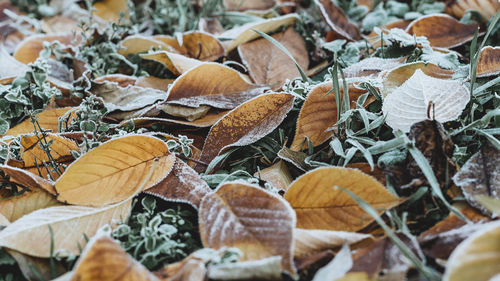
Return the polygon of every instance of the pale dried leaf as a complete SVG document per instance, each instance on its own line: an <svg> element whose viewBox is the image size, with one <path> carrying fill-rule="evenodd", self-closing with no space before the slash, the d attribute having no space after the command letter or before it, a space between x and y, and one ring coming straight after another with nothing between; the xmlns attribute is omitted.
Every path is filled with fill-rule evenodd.
<svg viewBox="0 0 500 281"><path fill-rule="evenodd" d="M31 187L31 190L26 191L20 195L7 197L6 190L0 190L0 212L8 221L13 222L15 221L24 215L40 209L52 206L62 205L50 194L44 190L39 188Z"/></svg>
<svg viewBox="0 0 500 281"><path fill-rule="evenodd" d="M8 67L1 67L0 70L0 79L15 78L24 75L29 68L28 66L17 60L13 57L9 55L9 54L5 48L2 43L2 46L0 46L0 65L6 66L10 66Z"/></svg>
<svg viewBox="0 0 500 281"><path fill-rule="evenodd" d="M336 280L340 278L346 274L351 268L353 264L352 256L349 247L347 243L345 243L341 250L337 253L334 259L325 266L317 271L312 281L332 280Z"/></svg>
<svg viewBox="0 0 500 281"><path fill-rule="evenodd" d="M281 271L282 256L272 256L274 257L264 258L259 260L247 261L217 265L209 266L208 273L209 278L217 280L282 280Z"/></svg>

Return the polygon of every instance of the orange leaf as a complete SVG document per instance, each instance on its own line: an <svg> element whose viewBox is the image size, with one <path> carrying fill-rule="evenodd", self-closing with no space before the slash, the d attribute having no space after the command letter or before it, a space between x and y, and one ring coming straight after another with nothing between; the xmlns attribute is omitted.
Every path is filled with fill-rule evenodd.
<svg viewBox="0 0 500 281"><path fill-rule="evenodd" d="M325 82L315 86L308 95L301 109L297 120L296 131L293 142L290 147L293 150L297 151L301 149L301 147L307 148L307 142L304 141L306 137L312 142L314 146L320 145L331 137L332 133L326 131L330 128L337 122L337 109L335 97L335 94L332 92L327 95L328 92L334 88L332 82ZM367 91L350 86L349 89L349 98L351 102L351 105L355 104L359 96L365 93ZM341 88L341 95L343 98L343 88Z"/></svg>
<svg viewBox="0 0 500 281"><path fill-rule="evenodd" d="M487 46L481 50L477 67L477 77L484 77L496 75L500 74L500 47L495 47Z"/></svg>
<svg viewBox="0 0 500 281"><path fill-rule="evenodd" d="M462 18L468 10L472 10L477 11L483 16L487 18L492 18L500 9L500 2L497 0L456 0L452 1L443 1L447 4L446 13L450 14L457 18Z"/></svg>
<svg viewBox="0 0 500 281"><path fill-rule="evenodd" d="M69 113L70 110L75 109L70 107L63 108L59 108L55 109L47 110L35 115L41 128L45 130L50 130L53 132L58 132L59 128L59 117L67 116L69 120L75 118L74 113ZM16 135L34 133L34 126L31 119L27 119L7 131L5 135L18 136Z"/></svg>
<svg viewBox="0 0 500 281"><path fill-rule="evenodd" d="M4 189L0 191L0 213L11 222L13 222L23 216L36 210L52 206L60 205L60 203L50 194L44 190L36 187L31 187L30 190L25 191L20 195L13 196L9 196L8 191Z"/></svg>
<svg viewBox="0 0 500 281"><path fill-rule="evenodd" d="M181 75L185 73L189 70L204 63L201 61L187 57L183 55L165 51L157 51L155 52L150 52L145 54L141 54L140 57L144 59L151 60L161 63L163 65L175 75Z"/></svg>
<svg viewBox="0 0 500 281"><path fill-rule="evenodd" d="M117 23L120 18L120 14L123 13L126 20L129 18L128 8L128 4L127 0L105 0L94 3L93 7L96 11L93 13L100 18L107 21L111 21Z"/></svg>
<svg viewBox="0 0 500 281"><path fill-rule="evenodd" d="M341 37L351 41L355 41L361 39L359 31L355 24L352 23L345 14L340 7L337 6L333 1L329 0L315 0L316 4L319 8L323 17L330 28Z"/></svg>
<svg viewBox="0 0 500 281"><path fill-rule="evenodd" d="M297 214L297 227L301 228L310 229L340 230L347 231L356 231L370 224L373 219L365 213L361 207L346 193L339 189L334 189L335 185L349 190L365 201L369 203L381 213L386 209L392 208L400 203L400 199L388 191L374 178L355 169L336 167L326 167L313 170L297 178L291 185L283 197L292 205Z"/></svg>
<svg viewBox="0 0 500 281"><path fill-rule="evenodd" d="M287 79L291 79L301 76L296 67L294 62L282 51L276 46L265 38L262 38L239 46L238 51L243 63L247 66L250 76L257 84L268 85L272 88L280 88ZM293 56L297 62L303 69L307 69L309 64L309 59L304 40L291 26L284 32L271 36L283 45Z"/></svg>
<svg viewBox="0 0 500 281"><path fill-rule="evenodd" d="M406 30L409 34L419 36L425 36L429 41L431 46L435 47L450 48L462 45L472 40L478 27L478 24L464 24L452 17L444 14L437 15L430 15L421 17L415 20L408 26Z"/></svg>
<svg viewBox="0 0 500 281"><path fill-rule="evenodd" d="M86 153L69 166L55 184L55 188L58 193L58 200L71 204L91 206L101 206L119 202L131 196L137 191L146 189L154 185L166 177L171 170L176 157L169 153L166 144L157 138L140 135L132 135L111 140Z"/></svg>
<svg viewBox="0 0 500 281"><path fill-rule="evenodd" d="M294 98L292 94L278 93L273 93L260 96L245 103L230 112L213 125L205 141L201 156L200 161L207 163L209 162L224 150L232 146L244 146L255 142L269 133L277 127L282 122L293 105Z"/></svg>
<svg viewBox="0 0 500 281"><path fill-rule="evenodd" d="M208 194L202 201L199 212L200 234L204 247L218 249L224 247L238 247L243 253L241 261L257 260L275 256L282 256L282 269L295 276L295 268L292 261L293 230L295 222L295 217L291 208L282 198L271 194L258 187L243 183L233 182L221 185L216 192Z"/></svg>
<svg viewBox="0 0 500 281"><path fill-rule="evenodd" d="M176 79L170 88L167 102L193 107L197 107L201 105L209 105L217 108L226 109L231 109L256 96L262 93L264 89L250 83L237 71L229 67L215 63L205 63L191 69Z"/></svg>
<svg viewBox="0 0 500 281"><path fill-rule="evenodd" d="M26 38L19 44L14 53L14 58L23 63L26 64L34 62L39 56L40 51L44 50L43 42L53 42L57 41L61 43L66 45L70 45L75 38L73 34L69 33L68 34L54 35L34 35Z"/></svg>

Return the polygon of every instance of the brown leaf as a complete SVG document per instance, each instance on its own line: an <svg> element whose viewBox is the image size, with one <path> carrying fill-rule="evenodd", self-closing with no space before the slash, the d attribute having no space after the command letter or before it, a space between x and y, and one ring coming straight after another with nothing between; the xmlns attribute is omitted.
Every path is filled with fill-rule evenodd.
<svg viewBox="0 0 500 281"><path fill-rule="evenodd" d="M286 190L292 181L292 177L286 165L282 159L276 163L272 165L255 173L254 176L266 181L274 187L278 189Z"/></svg>
<svg viewBox="0 0 500 281"><path fill-rule="evenodd" d="M53 132L58 132L59 128L59 118L63 117L68 119L68 121L72 120L75 116L74 113L69 112L75 108L68 107L60 108L48 110L42 112L35 115L40 126L40 127L46 131L49 130ZM5 135L16 136L20 134L28 134L34 132L34 126L30 118L20 123L7 131Z"/></svg>
<svg viewBox="0 0 500 281"><path fill-rule="evenodd" d="M191 127L200 128L204 128L212 126L214 124L225 115L229 112L227 110L222 111L210 112L202 118L191 121L174 119L168 118L161 118L143 117L131 119L131 121L135 123L136 128L149 127L155 124L161 124L167 126L179 127L181 125Z"/></svg>
<svg viewBox="0 0 500 281"><path fill-rule="evenodd" d="M240 249L243 253L241 261L259 260L265 258L276 256L282 256L281 265L282 269L293 276L295 275L295 268L292 261L293 230L295 222L295 217L292 209L282 198L271 194L258 187L243 183L233 182L221 185L216 192L208 194L202 201L199 212L200 234L204 247L218 249L222 247L235 247Z"/></svg>
<svg viewBox="0 0 500 281"><path fill-rule="evenodd" d="M488 46L481 49L481 50L477 66L477 77L486 77L500 74L500 47L494 47Z"/></svg>
<svg viewBox="0 0 500 281"><path fill-rule="evenodd" d="M454 73L454 71L441 68L435 64L429 63L418 62L416 63L411 63L405 64L392 70L388 72L383 75L383 85L381 91L384 97L391 93L409 79L414 74L417 69L419 69L425 74L432 77L442 79L451 79Z"/></svg>
<svg viewBox="0 0 500 281"><path fill-rule="evenodd" d="M125 20L129 18L128 6L128 2L125 0L105 0L94 3L93 7L94 9L93 14L106 21L110 21L118 23L120 18L120 14L123 13Z"/></svg>
<svg viewBox="0 0 500 281"><path fill-rule="evenodd" d="M336 231L313 229L310 230L306 229L295 228L294 247L294 258L300 258L321 252L323 251L340 247L345 243L352 244L359 242L366 239L372 239L371 234L365 234L352 232Z"/></svg>
<svg viewBox="0 0 500 281"><path fill-rule="evenodd" d="M372 167L367 163L350 163L346 165L346 168L353 168L358 169L364 173L372 176L385 186L386 186L386 176L383 171L378 166L374 166L372 171Z"/></svg>
<svg viewBox="0 0 500 281"><path fill-rule="evenodd" d="M189 70L175 80L168 92L169 94L167 102L177 104L193 107L197 107L201 105L209 105L217 108L226 109L231 109L254 97L261 95L264 89L250 83L237 71L229 67L220 64L212 63L205 63Z"/></svg>
<svg viewBox="0 0 500 281"><path fill-rule="evenodd" d="M426 256L438 259L447 260L454 249L464 240L476 231L484 227L484 223L485 223L491 220L466 204L463 204L458 206L461 213L474 223L468 224L451 212L447 217L419 236L418 240Z"/></svg>
<svg viewBox="0 0 500 281"><path fill-rule="evenodd" d="M157 138L141 135L132 135L113 139L86 153L69 166L55 184L55 188L58 193L57 199L65 203L92 206L102 206L122 201L139 191L149 188L165 178L171 170L176 157L169 153L166 144Z"/></svg>
<svg viewBox="0 0 500 281"><path fill-rule="evenodd" d="M132 35L127 37L120 42L120 49L117 51L123 56L139 54L140 53L147 52L153 49L158 50L175 53L178 53L177 49L162 41L156 39L152 37L140 35Z"/></svg>
<svg viewBox="0 0 500 281"><path fill-rule="evenodd" d="M496 0L452 0L454 1L446 0L439 0L446 3L446 13L450 14L457 18L462 18L467 11L472 10L477 11L483 16L487 18L492 18L495 14L500 8L500 3Z"/></svg>
<svg viewBox="0 0 500 281"><path fill-rule="evenodd" d="M442 125L436 121L426 120L414 124L410 130L410 139L414 141L416 148L420 150L429 163L442 189L444 189L456 171L456 166L452 159L454 149L454 145L451 139L447 134ZM410 194L421 186L430 186L420 167L409 154L405 160L395 165L384 168L386 173L392 176L392 183L401 194Z"/></svg>
<svg viewBox="0 0 500 281"><path fill-rule="evenodd" d="M0 213L7 219L11 222L15 221L21 217L36 210L52 206L61 205L54 197L46 191L38 188L33 187L29 190L24 191L21 195L17 195L13 196L10 191L4 189L0 190Z"/></svg>
<svg viewBox="0 0 500 281"><path fill-rule="evenodd" d="M296 212L297 216L297 227L307 229L316 229L350 231L356 231L368 225L373 219L367 215L359 205L349 195L338 188L333 188L336 186L346 188L374 207L380 213L399 204L401 200L388 191L377 181L372 177L365 174L358 170L338 167L323 167L310 171L296 179L287 190L284 197L292 206Z"/></svg>
<svg viewBox="0 0 500 281"><path fill-rule="evenodd" d="M22 168L27 170L34 174L46 179L56 180L65 171L65 165L70 164L74 159L74 158L70 151L79 151L78 145L73 141L64 137L49 133L43 136L41 134L28 136L22 136L20 143L22 147L21 152L21 159L23 162ZM40 145L45 145L50 141L50 156ZM57 168L53 168L49 165L52 162L58 163Z"/></svg>
<svg viewBox="0 0 500 281"><path fill-rule="evenodd" d="M373 243L365 248L360 249L353 254L354 265L349 272L366 272L370 278L376 278L376 280L383 277L383 280L406 280L406 275L409 269L414 268L410 261L406 258L392 241L390 238L386 237ZM397 235L403 242L413 253L422 259L423 255L418 244L413 237L411 237L403 233L397 233Z"/></svg>
<svg viewBox="0 0 500 281"><path fill-rule="evenodd" d="M118 242L107 236L98 234L94 238L90 240L84 251L75 266L74 273L72 281L104 281L108 280L121 281L160 281L152 274L144 266L134 259L122 248Z"/></svg>
<svg viewBox="0 0 500 281"><path fill-rule="evenodd" d="M178 262L169 264L154 273L157 277L163 281L205 281L207 276L207 270L204 264L210 261L198 258L200 257L194 256L198 253L196 251L189 256Z"/></svg>
<svg viewBox="0 0 500 281"><path fill-rule="evenodd" d="M337 122L337 109L335 95L333 92L326 94L334 88L332 82L323 82L323 83L316 85L309 93L301 109L297 120L296 131L293 142L290 147L290 149L298 151L302 148L307 148L308 144L304 141L306 137L316 146L321 144L331 138L332 133L327 131L330 128ZM351 102L351 106L355 105L358 97L366 92L366 90L358 89L351 85L349 88L349 99ZM341 95L343 98L343 86L341 89Z"/></svg>
<svg viewBox="0 0 500 281"><path fill-rule="evenodd" d="M223 56L225 51L221 43L217 38L210 34L202 32L196 31L191 31L183 34L182 39L182 46L186 49L188 56L203 61L214 61Z"/></svg>
<svg viewBox="0 0 500 281"><path fill-rule="evenodd" d="M212 191L205 181L198 175L199 174L181 160L177 158L174 163L172 171L167 177L157 184L146 190L144 192L161 198L165 200L169 200L177 202L183 202L188 203L197 208L198 208L203 197L210 193Z"/></svg>
<svg viewBox="0 0 500 281"><path fill-rule="evenodd" d="M428 15L419 18L410 23L406 30L409 34L419 36L425 36L429 41L431 46L435 47L450 48L456 47L464 44L472 40L475 32L478 28L478 24L464 24L452 17L444 14L439 14L437 15Z"/></svg>
<svg viewBox="0 0 500 281"><path fill-rule="evenodd" d="M239 46L238 51L243 63L247 66L250 77L258 84L263 85L269 85L272 89L280 88L287 79L291 79L301 76L296 67L294 62L280 49L271 42L264 38L262 38ZM307 69L309 64L309 59L304 40L298 33L294 31L293 27L289 27L285 32L279 33L271 36L276 40L282 44L293 56L302 69Z"/></svg>
<svg viewBox="0 0 500 281"><path fill-rule="evenodd" d="M30 172L17 168L9 166L4 165L0 165L0 169L5 173L5 175L9 176L9 181L21 186L25 187L29 189L42 189L48 192L53 195L57 194L54 187L54 183L38 176Z"/></svg>
<svg viewBox="0 0 500 281"><path fill-rule="evenodd" d="M310 166L305 163L305 161L308 156L306 153L298 151L294 151L290 149L285 146L278 153L278 157L287 162L292 164L297 168L302 171L307 171L309 167Z"/></svg>
<svg viewBox="0 0 500 281"><path fill-rule="evenodd" d="M235 11L256 10L266 10L271 8L275 6L276 4L276 0L254 0L250 1L240 0L224 0L224 6L226 10L231 11Z"/></svg>
<svg viewBox="0 0 500 281"><path fill-rule="evenodd" d="M482 213L493 217L489 211L476 201L475 196L484 195L496 198L500 198L500 152L497 148L487 142L479 151L472 156L454 176L453 180L457 186L461 188L464 195L468 203L482 212Z"/></svg>
<svg viewBox="0 0 500 281"><path fill-rule="evenodd" d="M316 4L319 8L323 17L328 25L340 38L336 39L344 38L351 41L356 41L362 38L361 37L358 28L355 24L351 22L339 6L336 5L333 1L327 0L315 0Z"/></svg>
<svg viewBox="0 0 500 281"><path fill-rule="evenodd" d="M14 53L14 58L19 61L25 64L32 63L39 57L39 53L44 49L43 42L53 42L57 41L65 45L71 45L73 40L76 38L70 33L67 34L57 35L34 35L26 38L19 44Z"/></svg>
<svg viewBox="0 0 500 281"><path fill-rule="evenodd" d="M205 141L201 156L199 160L203 162L208 163L220 153L227 148L234 146L242 146L254 143L272 131L282 122L293 105L294 98L292 94L278 93L273 93L257 97L245 103L231 111L213 125Z"/></svg>
<svg viewBox="0 0 500 281"><path fill-rule="evenodd" d="M175 75L179 76L185 73L189 70L204 63L201 61L187 57L186 56L165 51L156 51L145 54L141 54L140 57L143 59L152 60L161 63Z"/></svg>

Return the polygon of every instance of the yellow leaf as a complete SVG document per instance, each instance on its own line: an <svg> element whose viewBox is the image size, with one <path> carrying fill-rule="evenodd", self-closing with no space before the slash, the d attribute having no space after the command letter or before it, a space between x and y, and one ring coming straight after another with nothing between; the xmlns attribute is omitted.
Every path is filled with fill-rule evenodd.
<svg viewBox="0 0 500 281"><path fill-rule="evenodd" d="M101 145L85 154L70 165L56 183L55 188L58 193L57 199L66 203L90 206L101 206L122 201L132 195L142 186L142 190L147 189L166 177L172 168L175 156L169 153L166 144L157 138L140 135L132 135L111 140Z"/></svg>
<svg viewBox="0 0 500 281"><path fill-rule="evenodd" d="M43 42L52 42L57 41L61 43L61 44L70 45L75 38L70 32L66 34L56 35L34 35L26 38L19 44L14 53L13 57L17 60L25 64L32 63L39 57L39 53L44 49Z"/></svg>
<svg viewBox="0 0 500 281"><path fill-rule="evenodd" d="M120 14L123 13L126 20L129 18L128 7L128 0L103 0L94 4L93 7L97 10L93 13L100 18L107 21L111 21L117 23L120 18Z"/></svg>
<svg viewBox="0 0 500 281"><path fill-rule="evenodd" d="M52 206L61 205L51 194L42 189L32 187L31 190L26 191L21 195L6 197L10 194L5 190L0 190L0 213L11 222L15 221L24 215L40 209Z"/></svg>
<svg viewBox="0 0 500 281"><path fill-rule="evenodd" d="M45 130L50 130L53 132L58 132L59 128L59 118L65 116L70 120L74 118L74 113L69 112L75 108L69 107L59 108L55 109L47 110L35 115L41 128ZM16 136L20 134L28 134L34 132L34 126L30 118L24 121L12 128L7 131L5 135Z"/></svg>
<svg viewBox="0 0 500 281"><path fill-rule="evenodd" d="M6 227L4 230L0 231L0 246L15 250L28 255L38 257L50 258L51 240L51 235L49 225L53 232L53 244L54 252L59 252L59 256L79 255L81 248L85 246L86 242L85 236L92 237L98 229L105 225L110 224L114 225L118 221L125 221L130 214L132 197L117 204L99 208L80 206L59 206L42 209L32 212L22 217Z"/></svg>
<svg viewBox="0 0 500 281"><path fill-rule="evenodd" d="M481 229L465 240L454 250L447 262L445 272L443 277L443 281L468 281L472 280L479 281L487 281L494 276L500 273L500 222L496 221L487 224Z"/></svg>
<svg viewBox="0 0 500 281"><path fill-rule="evenodd" d="M374 219L367 215L359 205L346 193L339 188L335 189L335 186L342 187L349 190L365 201L369 203L381 213L386 209L392 208L400 203L400 199L385 189L377 180L370 176L363 173L359 170L339 167L326 167L313 170L297 178L291 185L283 197L292 205L297 215L297 227L307 229L316 229L350 231L356 231L366 226L372 222Z"/></svg>
<svg viewBox="0 0 500 281"><path fill-rule="evenodd" d="M152 60L160 63L168 69L175 75L179 76L191 69L200 65L204 63L198 60L187 57L183 55L170 52L166 51L154 51L156 52L151 52L144 54L139 54L142 59Z"/></svg>
<svg viewBox="0 0 500 281"><path fill-rule="evenodd" d="M295 217L292 209L282 198L271 194L258 187L238 182L232 182L221 185L216 192L211 193L204 197L199 210L200 234L204 247L218 249L225 247L237 247L243 252L242 261L258 260L275 256L282 256L281 268L291 274L295 276L295 268L292 261L293 230L295 223Z"/></svg>

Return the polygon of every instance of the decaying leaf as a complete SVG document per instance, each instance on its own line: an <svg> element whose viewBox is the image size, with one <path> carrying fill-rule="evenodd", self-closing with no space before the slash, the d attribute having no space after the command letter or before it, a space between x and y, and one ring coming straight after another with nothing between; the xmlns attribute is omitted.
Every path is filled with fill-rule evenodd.
<svg viewBox="0 0 500 281"><path fill-rule="evenodd" d="M442 123L453 120L459 117L470 100L470 96L468 88L458 81L440 79L429 76L417 69L413 75L404 83L385 98L382 109L386 119L387 124L395 130L399 129L407 133L410 129L411 125L420 121L429 119L438 121Z"/></svg>
<svg viewBox="0 0 500 281"><path fill-rule="evenodd" d="M444 1L446 4L446 12L458 18L462 18L468 10L473 10L478 11L481 15L487 17L485 18L490 18L494 16L496 12L500 9L500 2L493 0L458 0L454 1Z"/></svg>
<svg viewBox="0 0 500 281"><path fill-rule="evenodd" d="M500 151L492 145L487 142L478 152L474 154L454 176L453 180L457 186L461 188L466 199L470 204L485 214L492 215L489 211L476 201L475 196L484 195L496 198L500 198Z"/></svg>
<svg viewBox="0 0 500 281"><path fill-rule="evenodd" d="M476 31L478 28L478 24L465 24L448 15L442 14L434 14L420 17L412 22L407 28L406 31L410 34L418 36L425 36L433 47L451 48L462 45L472 40Z"/></svg>
<svg viewBox="0 0 500 281"><path fill-rule="evenodd" d="M61 43L61 44L70 45L75 38L71 33L66 34L54 35L36 35L30 36L26 38L19 44L14 53L13 57L20 62L26 64L34 62L39 56L40 50L41 52L44 48L43 42L53 42L57 41Z"/></svg>
<svg viewBox="0 0 500 281"><path fill-rule="evenodd" d="M75 108L66 107L64 108L58 108L44 111L35 115L40 126L44 131L50 130L53 132L59 132L59 119L64 116L68 118L68 122L69 121L74 118L74 114L68 113ZM20 123L7 131L5 135L16 136L20 134L28 134L34 132L34 126L30 118Z"/></svg>
<svg viewBox="0 0 500 281"><path fill-rule="evenodd" d="M8 190L0 190L0 212L8 221L13 222L23 216L36 210L52 206L60 205L60 203L49 193L42 189L36 188L32 188L32 189L24 191L24 193L20 195L12 196Z"/></svg>
<svg viewBox="0 0 500 281"><path fill-rule="evenodd" d="M165 100L167 97L167 92L155 89L132 86L120 87L117 83L111 82L106 82L102 83L94 83L90 91L97 96L102 97L105 105L110 112L118 110L123 111L131 111L146 107L160 100Z"/></svg>
<svg viewBox="0 0 500 281"><path fill-rule="evenodd" d="M445 272L443 278L444 281L464 281L468 280L487 281L494 276L500 273L500 222L497 221L489 223L480 230L476 232L464 241L454 250L447 263Z"/></svg>
<svg viewBox="0 0 500 281"><path fill-rule="evenodd" d="M155 276L145 267L133 258L122 248L118 242L107 236L97 234L94 238L90 240L75 267L72 281L103 281L107 280L126 281L159 281L159 279Z"/></svg>
<svg viewBox="0 0 500 281"><path fill-rule="evenodd" d="M283 199L265 191L261 188L244 183L233 182L220 185L216 192L206 195L202 201L199 212L200 235L204 246L208 248L235 247L240 249L243 253L241 261L253 261L276 256L281 256L281 269L294 276L295 268L292 261L293 253L293 230L295 223L295 217L292 209Z"/></svg>
<svg viewBox="0 0 500 281"><path fill-rule="evenodd" d="M381 91L384 97L391 93L405 82L412 76L414 75L415 71L419 69L425 74L432 77L442 79L451 79L455 71L451 70L444 69L434 64L430 63L417 62L415 63L411 63L405 64L395 68L387 73L383 74L382 77L384 78L383 85Z"/></svg>
<svg viewBox="0 0 500 281"><path fill-rule="evenodd" d="M21 136L21 143L22 148L21 152L22 168L27 170L34 174L42 177L43 178L55 180L64 172L65 165L71 163L74 159L70 151L78 151L79 149L77 143L64 137L49 133L44 135L40 134L28 136ZM48 153L40 146L49 144L50 152ZM57 163L57 168L52 168L48 163Z"/></svg>
<svg viewBox="0 0 500 281"><path fill-rule="evenodd" d="M170 200L178 202L185 202L190 204L197 208L198 208L204 196L205 196L212 191L205 181L198 175L199 174L181 160L177 158L169 175L159 183L144 191L146 193L154 195L166 200Z"/></svg>
<svg viewBox="0 0 500 281"><path fill-rule="evenodd" d="M220 64L212 63L205 63L189 70L182 75L173 83L168 92L168 102L192 107L197 107L201 105L209 105L217 108L226 109L231 109L254 97L262 94L263 88L250 83L237 71L229 67Z"/></svg>
<svg viewBox="0 0 500 281"><path fill-rule="evenodd" d="M220 280L282 280L281 272L282 256L274 256L272 257L264 258L259 260L255 260L215 265L209 267L208 275L209 279Z"/></svg>
<svg viewBox="0 0 500 281"><path fill-rule="evenodd" d="M255 173L254 176L266 181L274 187L278 189L286 190L292 181L292 177L284 161L281 160L271 166L261 170Z"/></svg>
<svg viewBox="0 0 500 281"><path fill-rule="evenodd" d="M238 51L243 62L247 67L250 75L254 82L261 85L268 85L272 88L280 88L287 79L291 79L301 76L296 67L294 62L281 50L271 42L264 38L262 38L251 42L243 44L238 47ZM293 27L289 27L285 32L279 33L271 36L276 40L282 44L293 56L301 68L307 69L309 64L309 60L304 40L298 33L294 31Z"/></svg>
<svg viewBox="0 0 500 281"><path fill-rule="evenodd" d="M294 246L294 257L297 258L303 257L323 251L340 247L345 243L352 244L359 242L363 240L373 238L370 234L340 231L334 231L315 229L304 229L296 228L294 238L295 245Z"/></svg>
<svg viewBox="0 0 500 281"><path fill-rule="evenodd" d="M451 139L447 134L440 122L428 120L413 124L410 130L410 139L415 142L415 147L420 150L429 163L440 186L444 189L456 171L456 165L453 161L452 158L455 147ZM385 172L391 176L392 183L401 194L412 194L419 186L430 186L419 165L418 165L410 154L405 160L397 164L385 168Z"/></svg>
<svg viewBox="0 0 500 281"><path fill-rule="evenodd" d="M481 49L477 66L477 77L486 77L500 74L500 47L494 47L488 46Z"/></svg>
<svg viewBox="0 0 500 281"><path fill-rule="evenodd" d="M223 44L226 50L226 53L228 53L240 45L253 40L260 37L257 33L252 30L257 30L264 33L271 33L277 30L282 27L290 26L298 20L298 16L295 14L289 14L287 15L278 17L260 21L252 22L226 31L219 35L223 38L230 38L233 40L224 41Z"/></svg>
<svg viewBox="0 0 500 281"><path fill-rule="evenodd" d="M296 179L288 189L284 196L294 209L297 215L297 227L307 229L316 229L350 231L356 231L368 225L373 219L367 215L354 199L340 189L334 186L342 187L349 190L370 204L381 213L386 209L392 208L400 203L400 199L395 196L388 191L377 181L372 177L365 174L358 170L338 167L323 167L310 171Z"/></svg>
<svg viewBox="0 0 500 281"><path fill-rule="evenodd" d="M59 206L42 209L32 212L22 217L6 227L4 230L0 231L0 246L15 250L28 255L47 258L51 256L51 237L53 237L53 244L54 253L58 252L59 256L80 255L80 250L86 243L85 236L92 237L98 229L107 224L115 225L117 221L125 221L130 214L132 197L119 203L100 208L77 206Z"/></svg>
<svg viewBox="0 0 500 281"><path fill-rule="evenodd" d="M302 148L308 148L308 143L304 141L306 137L311 141L314 146L319 145L331 138L332 133L327 131L330 128L337 122L337 107L334 93L330 92L333 88L332 82L325 82L315 86L309 93L300 111L297 123L296 132L292 143L290 149L298 151ZM351 105L355 105L358 97L366 92L365 90L359 89L353 86L349 86L349 98ZM342 86L341 91L341 98L344 95Z"/></svg>
<svg viewBox="0 0 500 281"><path fill-rule="evenodd" d="M4 165L0 165L0 169L5 175L9 177L9 181L16 184L29 189L42 189L48 192L53 195L56 195L56 193L53 182L40 177L30 172L17 168L10 166Z"/></svg>
<svg viewBox="0 0 500 281"><path fill-rule="evenodd" d="M333 1L327 0L315 0L316 4L319 8L323 17L329 26L334 32L341 37L336 39L344 38L352 41L359 40L361 37L359 31L356 25L351 22L340 7L336 5Z"/></svg>
<svg viewBox="0 0 500 281"><path fill-rule="evenodd" d="M162 64L167 68L175 75L181 75L185 73L189 70L204 63L198 60L187 57L183 55L169 52L165 51L156 51L154 52L150 52L146 54L141 54L140 57L144 59L151 60L158 62Z"/></svg>
<svg viewBox="0 0 500 281"><path fill-rule="evenodd" d="M66 203L90 206L101 206L122 201L137 192L151 187L166 177L171 170L176 157L169 153L166 144L157 138L141 135L132 135L111 140L86 153L67 168L63 175L59 178L55 185L58 195L57 199Z"/></svg>
<svg viewBox="0 0 500 281"><path fill-rule="evenodd" d="M252 144L272 131L282 122L293 105L294 98L292 94L278 93L273 93L257 97L243 104L230 112L213 125L205 141L201 156L200 161L207 163L209 162L225 149L235 146L240 146Z"/></svg>
<svg viewBox="0 0 500 281"><path fill-rule="evenodd" d="M122 13L127 20L129 16L128 9L128 2L125 0L104 0L94 3L93 8L95 9L94 14L100 18L104 20L113 22L118 23Z"/></svg>

